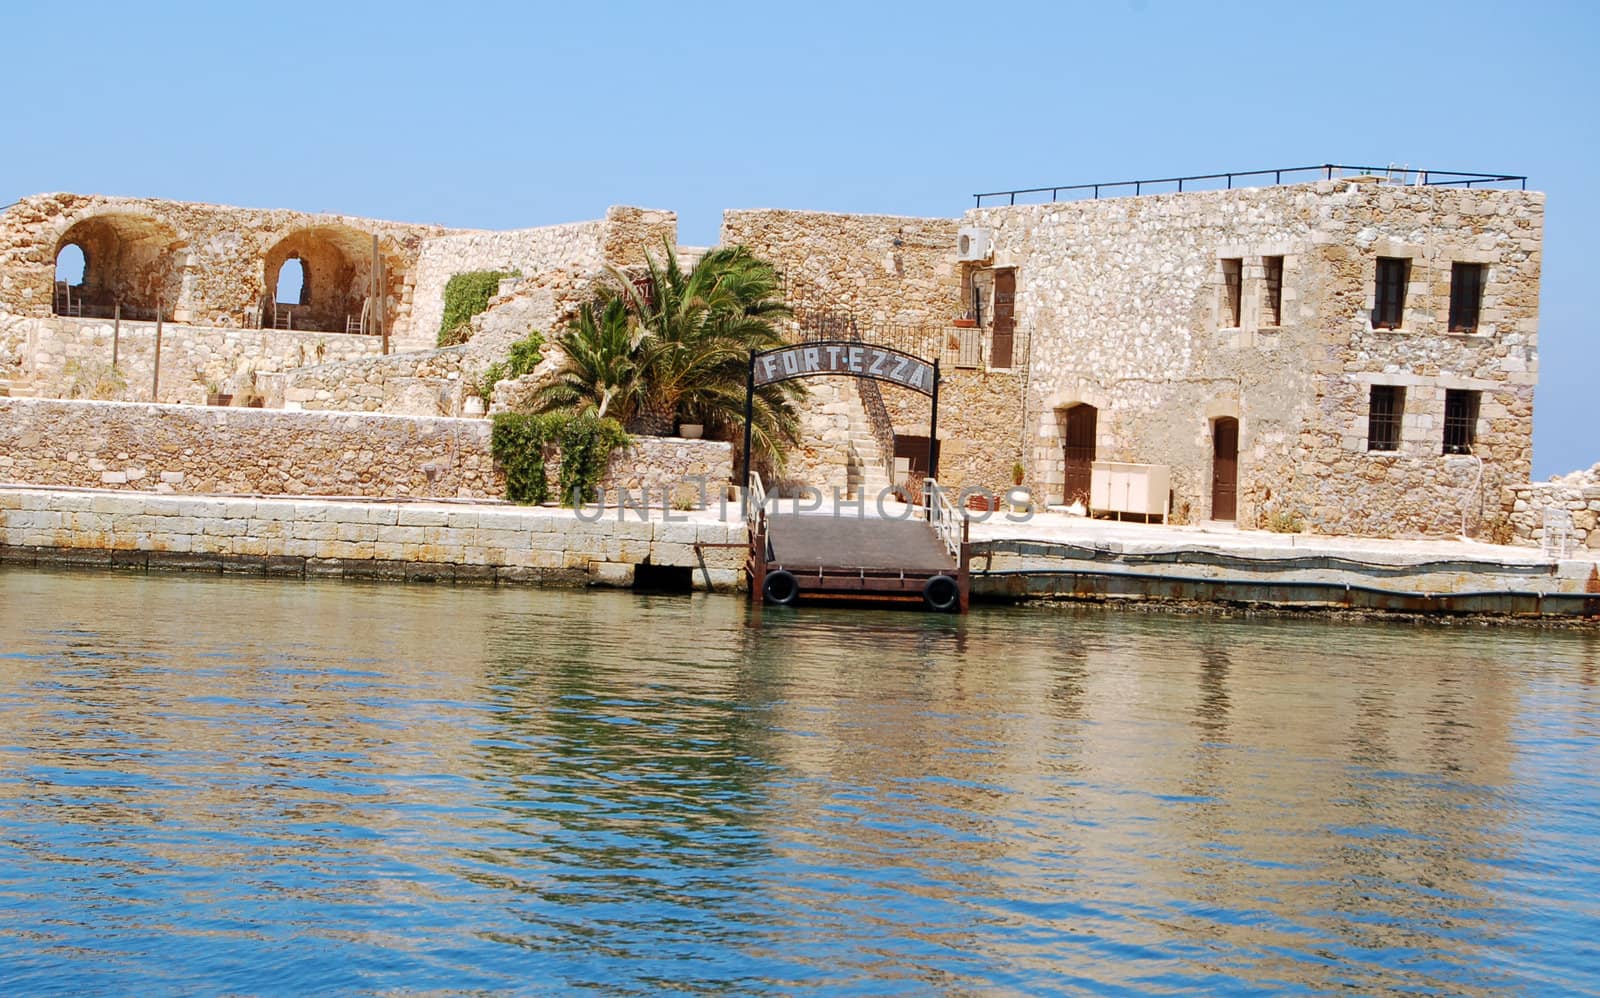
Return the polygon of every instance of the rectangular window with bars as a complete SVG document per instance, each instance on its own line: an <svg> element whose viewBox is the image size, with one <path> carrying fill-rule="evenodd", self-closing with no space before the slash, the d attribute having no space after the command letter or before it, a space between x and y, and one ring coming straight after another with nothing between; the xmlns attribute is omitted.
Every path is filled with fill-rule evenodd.
<svg viewBox="0 0 1600 998"><path fill-rule="evenodd" d="M1221 260L1223 280L1222 320L1226 328L1239 328L1241 321L1242 287L1242 258L1231 258Z"/></svg>
<svg viewBox="0 0 1600 998"><path fill-rule="evenodd" d="M1479 392L1468 390L1446 390L1443 453L1448 454L1470 454L1475 443L1479 408Z"/></svg>
<svg viewBox="0 0 1600 998"><path fill-rule="evenodd" d="M1410 265L1410 259L1381 257L1377 260L1375 301L1372 317L1372 327L1378 329L1397 329L1402 327Z"/></svg>
<svg viewBox="0 0 1600 998"><path fill-rule="evenodd" d="M1403 386L1373 385L1370 392L1368 439L1367 450L1372 451L1395 451L1399 449L1405 394Z"/></svg>
<svg viewBox="0 0 1600 998"><path fill-rule="evenodd" d="M1271 327L1276 327L1282 325L1282 283L1284 258L1280 256L1267 256L1262 258L1263 268L1263 292L1261 325Z"/></svg>
<svg viewBox="0 0 1600 998"><path fill-rule="evenodd" d="M1486 266L1482 264L1462 263L1452 263L1450 307L1448 325L1449 332L1464 333L1475 333L1478 327L1485 279Z"/></svg>

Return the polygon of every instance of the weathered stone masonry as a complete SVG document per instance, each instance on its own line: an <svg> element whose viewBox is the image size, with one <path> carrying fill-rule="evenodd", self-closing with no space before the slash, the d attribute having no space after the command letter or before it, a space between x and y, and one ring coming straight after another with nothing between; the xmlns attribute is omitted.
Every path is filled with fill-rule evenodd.
<svg viewBox="0 0 1600 998"><path fill-rule="evenodd" d="M496 498L504 494L504 479L489 453L490 422L480 419L416 418L377 414L290 412L256 409L0 398L0 482L195 494L213 493L324 496ZM638 437L633 446L615 453L600 484L609 490L650 488L652 495L688 478L705 477L713 499L731 474L731 446L717 441Z"/></svg>
<svg viewBox="0 0 1600 998"><path fill-rule="evenodd" d="M963 370L946 367L940 421L943 479L952 485L1009 485L1011 462L1022 462L1029 487L1051 504L1066 501L1066 427L1075 407L1093 408L1093 458L1170 466L1175 515L1190 522L1213 518L1214 435L1225 421L1238 427L1237 520L1242 526L1301 525L1316 532L1378 535L1504 533L1513 501L1508 489L1526 481L1531 465L1531 411L1537 367L1537 308L1544 196L1522 191L1400 186L1365 177L1307 184L975 209L960 221L787 212L729 212L723 240L747 244L783 265L797 308L842 310L870 323L937 322L965 311L975 292L992 307L997 273L1014 278L1018 371L994 368L992 314L983 318L984 363ZM1453 263L1482 266L1486 275L1478 327L1469 334L1447 330ZM1403 321L1393 330L1373 326L1376 268L1381 256L1409 261ZM1404 411L1397 450L1368 449L1369 402L1373 384L1404 389ZM1446 392L1474 393L1479 405L1470 456L1443 453ZM897 434L926 434L926 407L919 399L884 389ZM954 231L963 222L990 235L993 252L982 261L957 262ZM1227 274L1238 272L1236 318ZM1269 269L1281 292L1271 301Z"/></svg>
<svg viewBox="0 0 1600 998"><path fill-rule="evenodd" d="M1210 516L1211 435L1218 419L1236 419L1240 430L1238 521L1255 527L1280 511L1318 532L1386 535L1458 533L1466 506L1468 530L1481 530L1504 516L1506 487L1529 476L1543 196L1535 193L1392 185L1353 179L1300 185L980 210L968 218L994 231L994 265L1017 267L1019 318L1033 330L1028 408L1038 433L1030 462L1047 491L1062 480L1062 416L1073 404L1098 408L1098 457L1172 466L1176 501L1196 518ZM1471 336L1445 331L1452 261L1488 264L1481 325ZM1442 454L1444 392L1454 387L1483 393L1475 452L1484 472L1470 459ZM1408 387L1400 451L1368 452L1366 434L1370 386L1375 383ZM1376 260L1384 255L1412 259L1404 322L1398 331L1372 328ZM1263 322L1263 262L1273 256L1283 258L1281 319L1275 326ZM1226 307L1224 260L1243 261L1241 314L1236 325Z"/></svg>
<svg viewBox="0 0 1600 998"><path fill-rule="evenodd" d="M0 562L29 565L65 563L106 568L183 570L295 576L400 579L470 583L627 586L640 564L679 568L695 588L726 590L742 587L744 525L738 517L722 520L718 510L618 517L589 522L564 509L265 498L196 497L119 492L62 492L0 486Z"/></svg>

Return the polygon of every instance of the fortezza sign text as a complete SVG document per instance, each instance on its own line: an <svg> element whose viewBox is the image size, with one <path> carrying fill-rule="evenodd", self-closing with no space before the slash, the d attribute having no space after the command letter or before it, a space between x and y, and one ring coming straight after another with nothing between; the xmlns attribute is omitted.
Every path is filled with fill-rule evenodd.
<svg viewBox="0 0 1600 998"><path fill-rule="evenodd" d="M754 384L758 386L802 377L832 374L852 375L890 382L932 396L935 382L933 364L893 349L858 343L836 342L818 342L787 347L755 355L753 363Z"/></svg>

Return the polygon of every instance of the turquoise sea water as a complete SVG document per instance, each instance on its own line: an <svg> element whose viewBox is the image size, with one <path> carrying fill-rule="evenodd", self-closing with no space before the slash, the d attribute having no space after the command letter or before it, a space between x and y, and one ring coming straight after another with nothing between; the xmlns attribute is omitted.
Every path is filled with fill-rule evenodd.
<svg viewBox="0 0 1600 998"><path fill-rule="evenodd" d="M845 610L757 611L740 599L0 570L0 993L465 993L992 994L1230 992L1572 993L1600 991L1600 635L1574 632L1194 617L1086 609L980 609L968 618Z"/></svg>

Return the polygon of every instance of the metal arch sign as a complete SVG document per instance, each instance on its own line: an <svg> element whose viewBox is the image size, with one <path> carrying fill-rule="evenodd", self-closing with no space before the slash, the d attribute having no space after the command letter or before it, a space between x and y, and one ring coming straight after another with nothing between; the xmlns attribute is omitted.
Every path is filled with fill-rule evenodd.
<svg viewBox="0 0 1600 998"><path fill-rule="evenodd" d="M812 376L841 375L863 377L895 384L932 397L936 396L936 365L897 350L858 342L823 341L780 348L755 354L752 358L752 385L757 386Z"/></svg>

